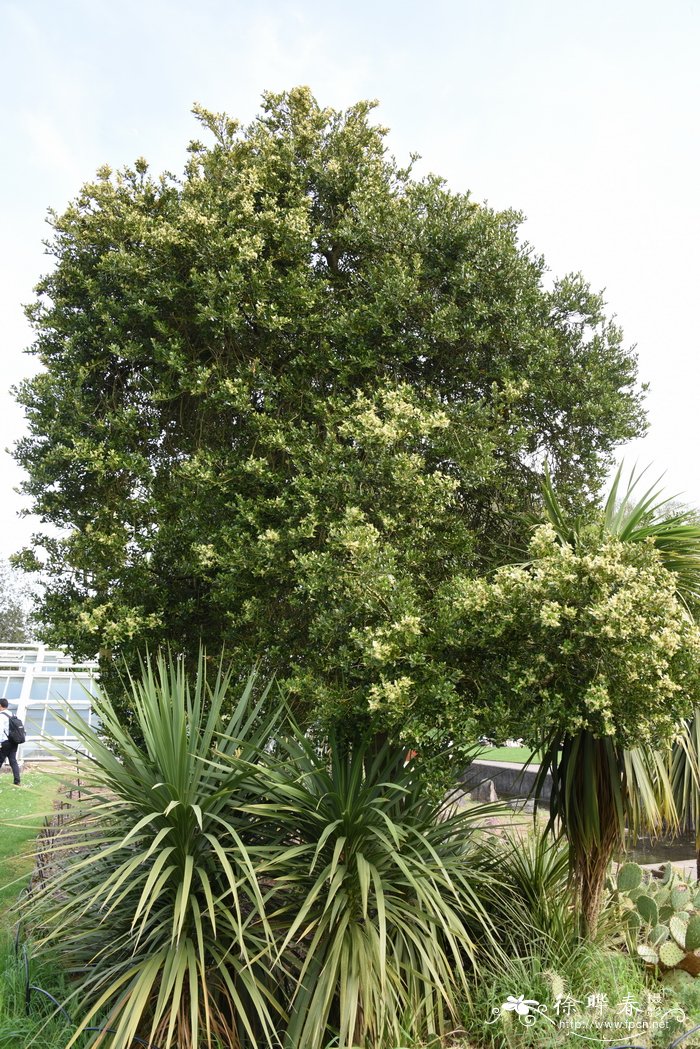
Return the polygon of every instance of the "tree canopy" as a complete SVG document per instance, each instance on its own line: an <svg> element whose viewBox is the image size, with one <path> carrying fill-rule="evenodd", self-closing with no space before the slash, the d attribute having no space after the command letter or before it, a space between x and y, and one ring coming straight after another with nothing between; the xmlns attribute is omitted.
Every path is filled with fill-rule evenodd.
<svg viewBox="0 0 700 1049"><path fill-rule="evenodd" d="M193 141L183 177L150 175L145 160L115 174L104 167L62 214L51 214L53 268L39 285L31 313L42 372L19 387L30 433L16 448L36 514L63 533L39 535L21 560L49 576L42 612L52 639L85 656L99 649L127 654L167 640L177 650L194 653L202 638L212 653L223 647L244 673L258 659L318 716L416 727L440 716L455 677L431 652L436 593L452 574L468 577L527 536L522 515L538 497L541 465L547 459L562 497L579 504L596 491L617 445L644 430L634 355L581 276L550 281L544 262L519 236L520 214L495 211L394 161L365 101L341 112L320 107L306 88L264 97L261 115L248 126L198 108L208 144Z"/></svg>
<svg viewBox="0 0 700 1049"><path fill-rule="evenodd" d="M459 669L472 694L480 696L480 704L468 711L497 735L522 734L534 743L585 732L596 738L610 737L622 748L655 747L672 736L682 718L688 716L700 698L700 631L677 594L677 575L666 568L652 542L627 542L593 521L578 531L575 545L561 541L551 524L536 528L529 549L529 563L499 567L491 579L456 578L445 586L439 631L448 649L444 661Z"/></svg>

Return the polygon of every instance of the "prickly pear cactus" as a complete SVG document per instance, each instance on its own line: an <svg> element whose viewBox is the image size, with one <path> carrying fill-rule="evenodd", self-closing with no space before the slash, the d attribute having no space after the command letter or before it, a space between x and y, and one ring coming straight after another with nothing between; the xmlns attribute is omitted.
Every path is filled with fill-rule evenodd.
<svg viewBox="0 0 700 1049"><path fill-rule="evenodd" d="M662 964L668 968L677 968L685 956L685 951L672 941L668 941L660 946L658 953L659 959Z"/></svg>
<svg viewBox="0 0 700 1049"><path fill-rule="evenodd" d="M687 925L685 939L686 949L694 951L700 949L700 914L694 914L689 920Z"/></svg>
<svg viewBox="0 0 700 1049"><path fill-rule="evenodd" d="M611 886L613 899L617 904L629 946L647 964L668 975L674 972L684 973L689 979L700 974L700 883L683 880L667 863L660 876L655 876L632 862L621 865Z"/></svg>
<svg viewBox="0 0 700 1049"><path fill-rule="evenodd" d="M617 877L617 886L618 892L628 894L632 891L636 890L641 884L643 877L643 870L637 863L625 863L618 868Z"/></svg>

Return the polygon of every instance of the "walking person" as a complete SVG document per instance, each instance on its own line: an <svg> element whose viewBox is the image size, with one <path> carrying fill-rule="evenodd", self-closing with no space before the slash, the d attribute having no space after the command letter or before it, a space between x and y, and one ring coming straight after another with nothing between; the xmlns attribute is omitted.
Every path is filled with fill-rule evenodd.
<svg viewBox="0 0 700 1049"><path fill-rule="evenodd" d="M8 710L8 700L5 698L0 698L0 770L6 759L7 759L13 774L14 780L14 785L20 785L20 772L17 760L18 743L12 741L9 737L10 714Z"/></svg>

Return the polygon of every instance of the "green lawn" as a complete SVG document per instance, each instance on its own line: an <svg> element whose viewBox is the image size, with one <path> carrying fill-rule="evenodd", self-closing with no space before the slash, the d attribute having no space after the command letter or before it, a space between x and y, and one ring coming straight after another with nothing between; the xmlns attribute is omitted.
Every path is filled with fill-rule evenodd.
<svg viewBox="0 0 700 1049"><path fill-rule="evenodd" d="M54 802L62 781L60 773L31 770L23 774L21 787L13 786L12 776L4 772L0 776L0 928L3 923L3 918L28 880L34 865L32 852L34 840L42 826L44 817L51 814Z"/></svg>
<svg viewBox="0 0 700 1049"><path fill-rule="evenodd" d="M36 837L43 825L45 816L51 815L58 792L66 778L65 772L58 769L54 771L33 770L23 773L21 787L14 787L11 774L0 773L0 1049L16 1049L33 1046L43 1049L63 1049L74 1030L60 1018L52 1019L53 1005L38 993L32 994L30 1016L25 1015L25 975L23 954L16 955L13 940L14 916L9 915L17 897L27 882L34 866L33 850ZM69 990L58 956L33 957L31 941L27 946L31 960L31 981L63 999ZM84 1049L92 1037L86 1034L76 1041L76 1049Z"/></svg>
<svg viewBox="0 0 700 1049"><path fill-rule="evenodd" d="M526 763L530 757L532 753L531 749L526 747L487 747L477 753L475 760L490 760L507 762L511 762L515 764L522 765Z"/></svg>

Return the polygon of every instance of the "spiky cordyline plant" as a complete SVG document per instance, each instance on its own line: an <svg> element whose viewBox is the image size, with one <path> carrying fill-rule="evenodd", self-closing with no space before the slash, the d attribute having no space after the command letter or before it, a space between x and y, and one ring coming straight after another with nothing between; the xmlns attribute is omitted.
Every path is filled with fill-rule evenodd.
<svg viewBox="0 0 700 1049"><path fill-rule="evenodd" d="M159 658L144 667L142 679L130 681L130 702L142 745L123 726L106 697L94 699L94 708L111 743L106 745L76 715L65 718L91 756L83 762L81 800L74 806L72 835L61 835L55 858L59 871L34 905L34 918L44 928L44 944L58 946L84 973L72 997L81 1014L81 1026L69 1046L97 1013L107 1014L112 1049L128 1049L137 1033L162 1048L193 1049L204 1046L271 1043L274 1039L279 1010L271 990L272 976L259 960L271 951L265 908L256 873L256 855L243 805L250 800L251 767L272 736L277 714L266 715L266 694L254 701L252 676L237 702L233 699L229 674L220 671L211 685L206 683L205 658L201 655L196 680L190 684L181 660ZM226 768L212 758L216 749L228 758Z"/></svg>
<svg viewBox="0 0 700 1049"><path fill-rule="evenodd" d="M624 542L651 542L659 554L664 567L675 574L678 594L684 598L695 600L700 598L700 524L692 511L664 514L664 509L673 503L673 497L664 497L658 481L640 495L636 494L645 472L638 474L632 469L625 491L621 492L623 466L619 466L599 518L602 531ZM562 541L575 547L581 525L590 525L590 516L584 519L572 517L561 504L546 469L543 485L543 501L547 517Z"/></svg>
<svg viewBox="0 0 700 1049"><path fill-rule="evenodd" d="M696 875L700 880L700 708L696 708L693 717L687 720L673 745L670 763L670 770L673 792L681 829L695 831Z"/></svg>
<svg viewBox="0 0 700 1049"><path fill-rule="evenodd" d="M584 932L595 935L602 902L606 873L613 855L623 849L628 835L633 838L643 830L654 835L678 825L667 767L667 748L657 752L639 748L627 751L609 737L596 738L590 732L582 731L574 735L555 730L551 733L542 750L543 755L535 787L536 796L540 795L547 775L551 773L550 825L565 835L568 843L570 878L579 900Z"/></svg>
<svg viewBox="0 0 700 1049"><path fill-rule="evenodd" d="M488 911L498 930L500 944L508 956L540 950L544 952L555 946L563 951L577 940L578 935L573 896L568 876L569 870L568 851L564 842L545 832L539 832L535 826L524 836L520 827L516 833L495 837L491 845L494 867L502 881L488 897Z"/></svg>
<svg viewBox="0 0 700 1049"><path fill-rule="evenodd" d="M444 1034L455 1024L460 1003L468 993L468 970L473 959L473 932L488 939L490 923L478 896L492 876L485 868L483 852L474 833L499 806L483 806L451 815L428 797L413 767L403 764L403 754L385 745L375 752L330 741L327 751L320 754L300 730L294 728L283 742L277 766L266 771L268 798L250 806L250 813L276 824L280 848L271 855L267 870L275 882L276 922L279 954L290 974L287 1046L320 1049L332 1038L339 1047L404 1043L407 1017L413 1039Z"/></svg>
<svg viewBox="0 0 700 1049"><path fill-rule="evenodd" d="M571 736L553 725L543 742L543 758L534 792L540 794L548 772L552 775L551 819L558 822L569 843L572 879L580 897L584 928L589 933L595 933L602 897L605 873L615 851L623 848L627 832L633 837L642 830L656 833L679 824L668 767L669 747L661 743L658 752L645 749L626 750L610 737L597 738L585 730ZM653 544L665 568L674 574L677 596L691 606L700 596L700 526L689 513L662 515L671 500L660 497L658 484L636 495L641 476L632 472L625 492L620 494L622 470L620 466L599 517L600 531L624 542ZM559 501L547 472L543 486L544 509L561 542L576 547L582 521L571 517ZM590 528L590 516L584 523Z"/></svg>

